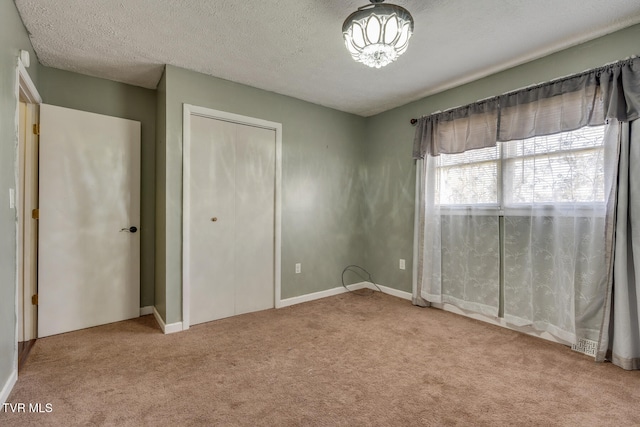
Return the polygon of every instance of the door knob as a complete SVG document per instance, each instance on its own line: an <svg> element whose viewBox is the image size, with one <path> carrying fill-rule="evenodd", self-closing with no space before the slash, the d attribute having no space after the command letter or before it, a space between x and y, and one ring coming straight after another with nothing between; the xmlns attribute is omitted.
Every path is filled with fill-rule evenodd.
<svg viewBox="0 0 640 427"><path fill-rule="evenodd" d="M219 219L216 217L215 217L211 218L212 223L213 222L215 222Z"/></svg>
<svg viewBox="0 0 640 427"><path fill-rule="evenodd" d="M134 226L130 226L132 227L126 228L126 227L121 229L120 232L127 231L125 232L135 233L137 232L138 228Z"/></svg>

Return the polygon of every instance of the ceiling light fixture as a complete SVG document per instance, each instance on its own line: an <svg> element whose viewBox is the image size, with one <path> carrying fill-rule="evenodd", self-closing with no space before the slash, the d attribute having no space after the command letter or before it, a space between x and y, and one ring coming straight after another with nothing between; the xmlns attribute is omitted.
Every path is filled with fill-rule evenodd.
<svg viewBox="0 0 640 427"><path fill-rule="evenodd" d="M370 0L371 4L360 7L345 20L342 30L346 46L355 61L361 62L370 67L380 68L394 61L407 50L408 42L413 32L414 22L412 16L407 10L399 6L391 4L383 4L383 0Z"/></svg>

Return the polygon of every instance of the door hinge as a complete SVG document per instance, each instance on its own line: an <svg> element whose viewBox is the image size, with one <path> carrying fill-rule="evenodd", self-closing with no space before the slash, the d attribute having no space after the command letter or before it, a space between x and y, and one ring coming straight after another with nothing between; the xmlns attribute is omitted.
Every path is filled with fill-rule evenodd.
<svg viewBox="0 0 640 427"><path fill-rule="evenodd" d="M32 300L32 305L38 305L38 294L33 294L35 295L32 295L31 302Z"/></svg>
<svg viewBox="0 0 640 427"><path fill-rule="evenodd" d="M36 135L40 135L40 128L39 124L33 124L33 134Z"/></svg>
<svg viewBox="0 0 640 427"><path fill-rule="evenodd" d="M35 219L39 219L39 209L33 209L32 212L32 218Z"/></svg>

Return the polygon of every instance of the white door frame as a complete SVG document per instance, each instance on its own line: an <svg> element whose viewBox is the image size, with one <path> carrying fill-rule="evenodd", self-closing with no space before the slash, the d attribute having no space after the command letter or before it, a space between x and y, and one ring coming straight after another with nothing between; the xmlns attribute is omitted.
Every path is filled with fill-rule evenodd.
<svg viewBox="0 0 640 427"><path fill-rule="evenodd" d="M276 135L275 158L275 211L274 278L274 306L279 309L282 305L281 296L281 190L282 168L282 124L250 117L192 105L184 103L183 108L183 210L182 214L183 220L182 233L183 237L182 268L182 329L187 330L190 325L190 282L189 261L190 257L189 248L188 220L190 212L190 178L191 116L197 116L268 129L274 130Z"/></svg>
<svg viewBox="0 0 640 427"><path fill-rule="evenodd" d="M16 69L16 85L15 89L16 99L16 136L18 140L17 148L20 149L19 136L19 128L20 102L26 103L28 108L42 104L42 99L38 92L36 87L29 75L27 69L19 57ZM30 299L25 299L21 308L19 305L19 296L25 285L24 280L19 280L23 275L16 271L16 295L15 308L17 320L15 334L15 342L19 342L19 322L23 321L24 318L28 318L30 322L37 321L37 311L36 306L31 305ZM27 220L31 220L31 214L25 210L16 205L17 218L16 227L16 270L20 264L25 265L21 260L26 255L31 254L30 250L25 251L25 246L28 250L33 242L27 241L27 237L21 242L22 235L19 230ZM22 200L31 200L32 191L32 187L28 185L24 185L23 194L18 194L17 201ZM24 172L22 164L18 160L17 164L16 187L20 192L20 187L21 177ZM15 367L17 371L18 349L16 344L15 355ZM32 339L36 339L36 336L32 336L25 331L25 335ZM31 122L35 121L35 115L29 114ZM32 128L30 126L37 123L27 123L27 129ZM33 158L27 158L24 162L33 162ZM17 317L20 312L23 318L22 320ZM38 260L28 260L32 263Z"/></svg>

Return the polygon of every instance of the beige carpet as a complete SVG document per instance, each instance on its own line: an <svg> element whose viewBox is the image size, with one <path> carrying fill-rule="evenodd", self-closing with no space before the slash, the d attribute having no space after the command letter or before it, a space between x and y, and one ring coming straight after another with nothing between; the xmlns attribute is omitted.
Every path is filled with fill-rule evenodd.
<svg viewBox="0 0 640 427"><path fill-rule="evenodd" d="M610 364L599 364L569 348L435 309L418 308L403 300L377 293L369 298L346 294L278 310L270 310L195 326L183 333L163 336L152 316L38 340L8 401L14 403L31 403L52 404L53 413L0 413L0 426L48 425L55 426L85 425L154 426L215 425L283 425L328 426L499 425L640 426L640 372L627 372Z"/></svg>

